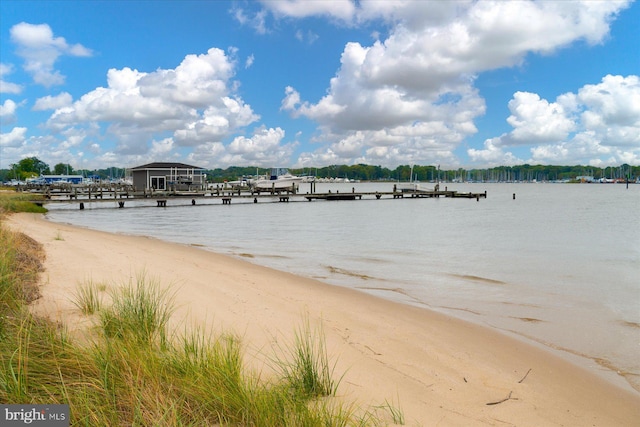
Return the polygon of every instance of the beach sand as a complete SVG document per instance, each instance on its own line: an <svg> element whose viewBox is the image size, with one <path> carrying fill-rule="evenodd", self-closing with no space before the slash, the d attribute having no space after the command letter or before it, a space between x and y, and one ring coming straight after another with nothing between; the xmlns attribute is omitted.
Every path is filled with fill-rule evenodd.
<svg viewBox="0 0 640 427"><path fill-rule="evenodd" d="M542 348L492 330L424 309L395 303L359 292L259 266L243 260L210 252L196 247L163 242L155 239L107 233L51 222L37 214L15 214L5 220L13 231L23 232L43 244L47 258L41 280L42 298L35 303L34 310L65 322L72 331L80 332L90 324L70 301L78 285L89 282L118 286L145 274L175 291L174 327L183 328L198 325L217 331L231 332L241 336L251 369L269 369L267 361L278 346L286 347L307 317L312 327L322 325L330 358L336 362L336 380L343 374L337 395L366 407L389 403L403 411L406 425L446 426L518 425L523 426L640 426L640 393L622 388Z"/></svg>

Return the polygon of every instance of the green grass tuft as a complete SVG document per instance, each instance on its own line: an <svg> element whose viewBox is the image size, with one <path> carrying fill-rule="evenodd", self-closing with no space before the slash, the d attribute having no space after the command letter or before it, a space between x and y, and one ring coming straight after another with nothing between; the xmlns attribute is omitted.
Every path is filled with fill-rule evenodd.
<svg viewBox="0 0 640 427"><path fill-rule="evenodd" d="M172 313L172 297L166 290L162 288L156 279L146 279L146 274L142 273L137 277L135 282L131 281L123 287L116 290L112 295L112 306L101 311L100 316L102 329L107 337L132 338L141 342L167 344L167 332L166 327Z"/></svg>
<svg viewBox="0 0 640 427"><path fill-rule="evenodd" d="M86 315L91 315L100 311L103 303L103 296L101 292L105 289L104 284L96 284L90 281L89 283L78 286L76 293L72 299L72 303L79 308L82 313Z"/></svg>
<svg viewBox="0 0 640 427"><path fill-rule="evenodd" d="M330 362L326 349L326 344L323 331L319 329L312 331L307 317L302 326L296 332L294 342L288 349L280 349L283 357L276 356L275 364L292 389L296 392L310 397L331 396L335 395L339 382L334 379L335 363Z"/></svg>

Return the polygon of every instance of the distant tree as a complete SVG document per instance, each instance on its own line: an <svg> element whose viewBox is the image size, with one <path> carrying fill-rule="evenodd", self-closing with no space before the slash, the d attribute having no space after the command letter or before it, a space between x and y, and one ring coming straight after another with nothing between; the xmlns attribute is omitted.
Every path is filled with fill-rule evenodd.
<svg viewBox="0 0 640 427"><path fill-rule="evenodd" d="M13 171L17 178L21 180L31 177L49 173L49 167L47 164L36 157L29 157L21 160L16 164L11 165Z"/></svg>
<svg viewBox="0 0 640 427"><path fill-rule="evenodd" d="M62 175L73 174L74 170L72 166L68 164L60 163L59 163L54 166L54 171L52 172L56 175Z"/></svg>
<svg viewBox="0 0 640 427"><path fill-rule="evenodd" d="M30 158L25 158L19 161L17 165L19 170L23 172L46 173L49 171L49 167L47 164L36 157L28 157Z"/></svg>

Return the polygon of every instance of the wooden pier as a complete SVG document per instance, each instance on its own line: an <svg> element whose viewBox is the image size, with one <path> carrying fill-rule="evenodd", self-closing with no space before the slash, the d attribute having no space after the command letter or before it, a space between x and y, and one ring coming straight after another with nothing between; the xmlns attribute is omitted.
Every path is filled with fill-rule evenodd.
<svg viewBox="0 0 640 427"><path fill-rule="evenodd" d="M394 199L441 198L463 198L480 200L487 197L486 191L481 193L459 192L446 189L442 191L437 187L432 190L400 190L394 185L392 191L358 192L354 186L350 192L330 191L321 193L311 192L302 193L295 188L267 192L263 191L259 192L246 188L226 188L219 186L212 188L187 191L161 191L155 190L135 191L131 188L119 187L97 189L76 185L65 188L41 188L25 190L33 194L43 195L46 200L38 200L33 202L39 205L63 203L77 203L80 210L85 209L85 205L91 203L104 203L111 202L115 204L117 208L125 208L126 202L136 202L134 207L153 206L164 208L172 206L177 206L220 203L224 205L230 205L234 202L243 203L306 201L340 201Z"/></svg>

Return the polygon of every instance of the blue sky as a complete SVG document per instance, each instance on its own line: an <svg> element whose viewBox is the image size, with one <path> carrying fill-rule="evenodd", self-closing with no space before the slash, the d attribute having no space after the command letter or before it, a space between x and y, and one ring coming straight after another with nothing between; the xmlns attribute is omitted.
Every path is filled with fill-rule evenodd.
<svg viewBox="0 0 640 427"><path fill-rule="evenodd" d="M35 156L51 165L67 162L76 168L130 167L154 161L177 161L207 168L235 166L321 167L326 165L363 163L394 168L402 164L439 164L446 168L531 164L640 165L640 5L631 1L385 1L381 0L175 1L51 1L3 0L0 4L0 168L5 168L25 157Z"/></svg>

